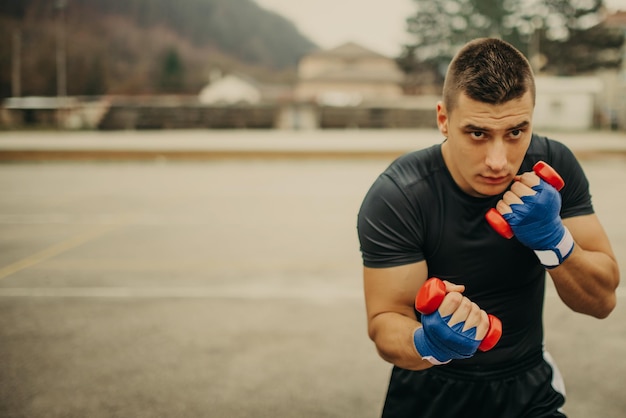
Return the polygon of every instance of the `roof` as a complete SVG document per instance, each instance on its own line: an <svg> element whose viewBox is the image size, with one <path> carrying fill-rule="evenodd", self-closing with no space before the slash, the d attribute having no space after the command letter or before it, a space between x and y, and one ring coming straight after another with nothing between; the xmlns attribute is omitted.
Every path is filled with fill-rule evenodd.
<svg viewBox="0 0 626 418"><path fill-rule="evenodd" d="M319 80L324 81L347 81L354 82L358 81L369 82L384 82L401 83L404 77L400 71L382 71L377 69L357 68L346 68L344 69L334 69L321 72L314 76L305 78L307 82Z"/></svg>
<svg viewBox="0 0 626 418"><path fill-rule="evenodd" d="M626 27L626 11L618 11L614 13L609 15L605 18L603 23L606 25L611 26L617 26Z"/></svg>
<svg viewBox="0 0 626 418"><path fill-rule="evenodd" d="M377 57L388 58L386 56L365 47L353 42L348 42L331 49L314 51L308 55L311 56L324 56L346 58Z"/></svg>
<svg viewBox="0 0 626 418"><path fill-rule="evenodd" d="M45 110L52 110L64 108L76 104L76 99L68 97L56 97L34 96L28 96L24 97L11 97L4 100L3 105L9 109L22 109Z"/></svg>

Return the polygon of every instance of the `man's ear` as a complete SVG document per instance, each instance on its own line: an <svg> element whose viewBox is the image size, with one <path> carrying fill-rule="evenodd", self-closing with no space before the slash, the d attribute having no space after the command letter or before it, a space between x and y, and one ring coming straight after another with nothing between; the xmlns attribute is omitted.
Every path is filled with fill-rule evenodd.
<svg viewBox="0 0 626 418"><path fill-rule="evenodd" d="M437 125L440 132L442 133L444 137L448 138L448 114L445 106L442 102L438 102L436 107L437 115Z"/></svg>

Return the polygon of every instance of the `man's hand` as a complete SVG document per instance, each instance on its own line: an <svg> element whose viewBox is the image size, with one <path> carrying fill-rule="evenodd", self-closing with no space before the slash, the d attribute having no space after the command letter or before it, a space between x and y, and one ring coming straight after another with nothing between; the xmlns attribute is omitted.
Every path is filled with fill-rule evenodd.
<svg viewBox="0 0 626 418"><path fill-rule="evenodd" d="M453 328L459 324L463 325L461 331L465 332L475 327L475 339L481 341L485 336L489 328L489 322L487 314L484 310L480 309L478 305L472 302L460 293L453 292L447 294L442 303L439 309L439 313L443 317L451 316L448 325Z"/></svg>
<svg viewBox="0 0 626 418"><path fill-rule="evenodd" d="M428 315L422 315L422 326L414 331L414 344L419 354L425 359L434 364L444 364L452 360L472 357L489 329L489 319L487 313L481 309L458 291L450 291L444 298L438 310ZM446 290L459 288L446 281Z"/></svg>
<svg viewBox="0 0 626 418"><path fill-rule="evenodd" d="M554 268L561 264L572 252L574 245L573 237L564 226L560 218L561 196L557 190L532 172L527 172L518 177L509 190L498 203L496 207L511 227L515 235L520 242L535 251L541 263L548 268Z"/></svg>

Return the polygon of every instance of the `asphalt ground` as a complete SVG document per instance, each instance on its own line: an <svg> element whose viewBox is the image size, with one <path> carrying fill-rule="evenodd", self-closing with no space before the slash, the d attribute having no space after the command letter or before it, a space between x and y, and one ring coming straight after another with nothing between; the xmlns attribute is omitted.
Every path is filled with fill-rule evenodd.
<svg viewBox="0 0 626 418"><path fill-rule="evenodd" d="M248 136L232 136L223 148L243 153L184 160L166 153L163 148L198 150L189 136L177 147L155 132L155 144L146 142L146 149L157 149L156 158L122 158L122 154L84 157L17 158L0 165L0 417L378 417L381 409L391 366L380 359L367 337L361 282L361 266L355 229L356 213L368 186L390 161L386 158L411 146L409 133L364 132L370 154L303 153L304 147L286 144L281 149L293 147L290 155L244 152L265 147ZM626 313L623 283L618 292L618 306L608 319L598 320L571 312L558 298L548 279L545 313L546 346L556 360L568 386L566 410L570 417L626 417L626 401L621 387L626 371ZM594 152L588 147L581 160L591 183L595 207L613 243L623 273L626 269L626 192L620 180L626 173L626 159L619 153ZM0 150L59 148L65 137L38 133L0 134ZM102 151L101 141L117 142L120 137L138 138L130 133L100 135L92 151ZM602 143L620 144L625 138L593 133L599 149ZM71 141L92 143L93 133L71 135ZM353 147L355 133L341 139L340 151ZM81 147L69 144L65 151ZM7 144L22 141L22 147Z"/></svg>

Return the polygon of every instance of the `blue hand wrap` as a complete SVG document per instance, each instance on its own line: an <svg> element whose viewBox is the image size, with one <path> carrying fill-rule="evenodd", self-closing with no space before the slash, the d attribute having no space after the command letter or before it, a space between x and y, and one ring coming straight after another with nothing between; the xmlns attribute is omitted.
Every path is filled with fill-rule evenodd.
<svg viewBox="0 0 626 418"><path fill-rule="evenodd" d="M540 261L545 267L550 268L560 265L572 252L574 245L572 236L562 223L559 213L561 206L561 197L558 191L540 178L540 184L531 188L537 193L533 195L521 197L523 204L510 204L512 212L503 215L504 219L508 222L518 240L526 246L534 250Z"/></svg>
<svg viewBox="0 0 626 418"><path fill-rule="evenodd" d="M452 315L442 318L438 310L433 313L428 315L422 315L422 327L418 328L414 333L414 344L419 354L425 359L434 364L443 364L448 362L453 359L460 359L472 357L476 351L481 341L475 340L476 332L475 326L463 332L464 322L458 323L451 327L447 325Z"/></svg>

